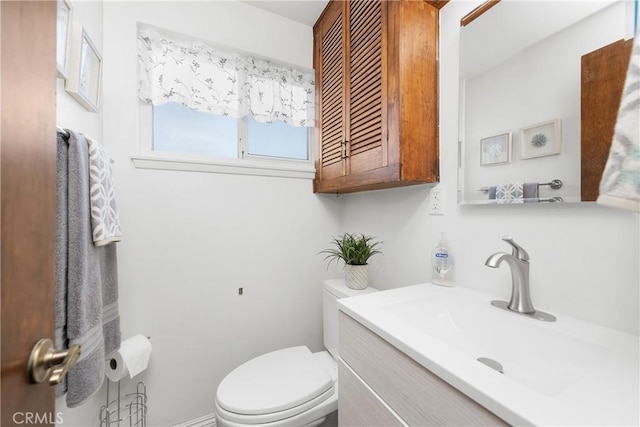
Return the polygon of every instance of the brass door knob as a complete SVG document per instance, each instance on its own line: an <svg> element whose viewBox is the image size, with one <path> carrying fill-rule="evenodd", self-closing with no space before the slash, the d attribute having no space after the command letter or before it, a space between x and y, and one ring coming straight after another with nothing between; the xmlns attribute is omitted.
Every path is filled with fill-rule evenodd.
<svg viewBox="0 0 640 427"><path fill-rule="evenodd" d="M69 369L76 363L81 353L80 345L73 345L68 349L57 351L54 347L53 342L47 338L39 340L33 347L27 366L30 380L34 383L40 383L49 378L49 384L53 386L62 382Z"/></svg>

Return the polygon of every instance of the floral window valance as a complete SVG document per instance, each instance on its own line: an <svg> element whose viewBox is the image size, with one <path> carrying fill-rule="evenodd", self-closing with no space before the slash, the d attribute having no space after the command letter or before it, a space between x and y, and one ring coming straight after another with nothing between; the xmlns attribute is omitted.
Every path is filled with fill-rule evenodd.
<svg viewBox="0 0 640 427"><path fill-rule="evenodd" d="M268 61L233 52L226 52L198 41L180 37L168 32L164 34L155 28L138 27L139 83L139 98L155 106L170 102L176 102L194 110L238 118L251 114L257 122L268 123L278 120L296 127L314 127L314 78L313 73L274 64Z"/></svg>

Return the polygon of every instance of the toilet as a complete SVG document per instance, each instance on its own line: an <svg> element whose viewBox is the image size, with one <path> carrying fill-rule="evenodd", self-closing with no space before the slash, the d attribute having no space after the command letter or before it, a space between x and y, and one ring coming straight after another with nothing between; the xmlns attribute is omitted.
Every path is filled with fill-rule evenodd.
<svg viewBox="0 0 640 427"><path fill-rule="evenodd" d="M264 426L317 426L325 420L326 416L338 408L338 376L337 372L338 344L338 316L337 299L369 293L377 291L369 287L362 290L349 289L342 278L323 282L323 326L324 344L327 350L313 354L306 346L301 346L282 349L259 356L241 365L228 374L218 386L215 402L217 427Z"/></svg>

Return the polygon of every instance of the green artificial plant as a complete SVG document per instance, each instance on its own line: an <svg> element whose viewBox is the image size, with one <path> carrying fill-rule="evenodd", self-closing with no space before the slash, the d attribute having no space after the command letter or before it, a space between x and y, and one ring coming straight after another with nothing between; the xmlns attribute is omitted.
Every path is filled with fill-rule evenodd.
<svg viewBox="0 0 640 427"><path fill-rule="evenodd" d="M376 254L383 253L378 248L381 243L374 241L375 237L367 236L361 233L344 233L343 235L333 239L331 243L335 245L335 248L325 249L319 253L326 254L325 260L329 260L329 266L334 260L337 264L341 260L348 265L366 265L369 258Z"/></svg>

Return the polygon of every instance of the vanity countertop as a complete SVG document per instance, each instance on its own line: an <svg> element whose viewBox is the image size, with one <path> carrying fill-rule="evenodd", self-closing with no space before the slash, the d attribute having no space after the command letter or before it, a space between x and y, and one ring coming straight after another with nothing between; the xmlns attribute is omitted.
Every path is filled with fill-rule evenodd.
<svg viewBox="0 0 640 427"><path fill-rule="evenodd" d="M490 304L495 297L463 287L442 287L431 284L422 284L338 300L341 310L370 329L429 370L507 422L513 425L626 425L640 425L640 341L638 336L618 331L557 314L557 322L543 322L498 309ZM501 363L503 374L477 361L480 357L487 357Z"/></svg>

